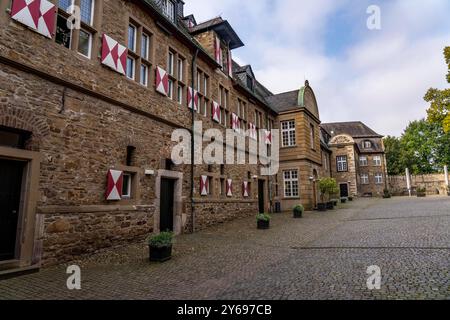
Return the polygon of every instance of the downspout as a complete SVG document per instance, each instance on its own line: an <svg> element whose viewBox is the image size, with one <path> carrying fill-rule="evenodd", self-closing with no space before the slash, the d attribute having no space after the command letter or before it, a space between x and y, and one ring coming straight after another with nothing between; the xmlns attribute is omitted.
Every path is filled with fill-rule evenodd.
<svg viewBox="0 0 450 320"><path fill-rule="evenodd" d="M195 231L195 214L194 193L194 189L195 159L195 149L194 151L195 143L195 134L194 130L195 122L195 112L194 108L195 102L194 85L195 87L195 70L197 57L199 52L199 50L197 47L192 60L191 67L191 88L192 92L191 97L191 122L192 120L191 129L191 232L194 233Z"/></svg>

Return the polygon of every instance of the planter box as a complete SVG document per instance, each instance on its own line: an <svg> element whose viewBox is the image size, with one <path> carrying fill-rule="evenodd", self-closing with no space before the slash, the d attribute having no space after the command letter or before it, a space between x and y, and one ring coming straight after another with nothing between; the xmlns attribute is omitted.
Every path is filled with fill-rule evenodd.
<svg viewBox="0 0 450 320"><path fill-rule="evenodd" d="M270 228L270 221L268 221L258 220L257 223L257 228L260 230L266 230Z"/></svg>
<svg viewBox="0 0 450 320"><path fill-rule="evenodd" d="M170 260L172 255L172 246L168 247L155 247L149 246L150 254L149 252L150 257L149 257L151 262L164 262Z"/></svg>
<svg viewBox="0 0 450 320"><path fill-rule="evenodd" d="M348 199L350 203L351 202L353 201L353 197L349 197Z"/></svg>
<svg viewBox="0 0 450 320"><path fill-rule="evenodd" d="M293 214L293 216L295 219L302 218L302 214L303 214L302 212L298 212L294 211Z"/></svg>
<svg viewBox="0 0 450 320"><path fill-rule="evenodd" d="M341 203L345 204L347 201L346 199L341 199Z"/></svg>
<svg viewBox="0 0 450 320"><path fill-rule="evenodd" d="M326 209L329 210L334 210L334 203L332 202L328 202L326 205Z"/></svg>
<svg viewBox="0 0 450 320"><path fill-rule="evenodd" d="M319 203L318 206L318 211L322 212L327 211L327 207L326 203Z"/></svg>
<svg viewBox="0 0 450 320"><path fill-rule="evenodd" d="M333 206L336 207L338 205L338 201L331 201L333 202Z"/></svg>
<svg viewBox="0 0 450 320"><path fill-rule="evenodd" d="M417 197L422 198L426 197L426 194L424 193L419 193L418 192Z"/></svg>

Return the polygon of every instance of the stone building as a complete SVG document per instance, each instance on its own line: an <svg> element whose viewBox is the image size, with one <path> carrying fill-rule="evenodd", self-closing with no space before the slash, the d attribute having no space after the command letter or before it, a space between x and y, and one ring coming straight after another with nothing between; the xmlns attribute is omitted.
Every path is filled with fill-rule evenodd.
<svg viewBox="0 0 450 320"><path fill-rule="evenodd" d="M317 178L331 174L330 149L327 145L328 131L320 128L320 118L314 93L308 83L297 92L275 95L257 81L250 66L241 66L232 60L232 51L245 45L228 22L220 17L198 24L193 16L184 16L184 2L180 0L74 0L81 10L79 24L69 12L70 0L13 0L0 2L0 229L0 273L15 272L68 261L82 254L89 254L104 248L145 239L149 234L172 229L176 234L195 231L236 218L273 210L276 203L284 200L283 209L300 202L312 208L317 200ZM248 129L251 134L246 140L258 140L270 150L273 142L270 130L284 125L290 131L294 119L296 145L282 149L282 170L278 176L269 177L260 175L262 165L178 164L172 162L172 149L179 141L171 136L177 128L193 132L194 121L202 121L203 130L215 129L224 134L226 129L233 129L238 136ZM246 145L245 154L250 155Z"/></svg>
<svg viewBox="0 0 450 320"><path fill-rule="evenodd" d="M381 196L384 190L387 186L387 173L385 151L382 135L378 134L361 122L346 122L342 123L330 123L321 125L323 129L328 133L330 137L329 146L332 151L331 163L332 175L338 181L341 196Z"/></svg>

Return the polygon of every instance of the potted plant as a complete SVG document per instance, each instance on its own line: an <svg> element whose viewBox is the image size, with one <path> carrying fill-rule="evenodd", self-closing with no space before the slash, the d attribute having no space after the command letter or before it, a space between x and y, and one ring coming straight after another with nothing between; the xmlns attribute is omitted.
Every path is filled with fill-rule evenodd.
<svg viewBox="0 0 450 320"><path fill-rule="evenodd" d="M353 196L349 196L348 199L349 202L352 202L353 200Z"/></svg>
<svg viewBox="0 0 450 320"><path fill-rule="evenodd" d="M260 230L266 230L270 228L270 222L271 218L269 214L265 213L261 213L257 215L257 228Z"/></svg>
<svg viewBox="0 0 450 320"><path fill-rule="evenodd" d="M337 183L335 179L331 178L324 178L319 181L319 192L320 190L321 203L318 203L318 210L321 211L325 211L328 209L333 209L333 203L329 200L330 198L330 194L335 194L338 187L337 188ZM328 199L328 202L325 202L325 199Z"/></svg>
<svg viewBox="0 0 450 320"><path fill-rule="evenodd" d="M294 218L302 218L303 213L304 211L304 207L302 205L298 205L294 207L293 212Z"/></svg>
<svg viewBox="0 0 450 320"><path fill-rule="evenodd" d="M418 187L417 190L417 197L426 197L426 188L424 187Z"/></svg>
<svg viewBox="0 0 450 320"><path fill-rule="evenodd" d="M334 207L336 207L338 204L338 200L336 199L332 199L331 202L332 202Z"/></svg>
<svg viewBox="0 0 450 320"><path fill-rule="evenodd" d="M161 232L160 234L150 237L148 241L149 247L149 257L151 262L164 262L171 259L172 254L173 238L173 232Z"/></svg>
<svg viewBox="0 0 450 320"><path fill-rule="evenodd" d="M383 197L384 199L388 199L391 198L391 194L389 190L390 189L384 189L383 193Z"/></svg>
<svg viewBox="0 0 450 320"><path fill-rule="evenodd" d="M346 197L341 197L340 201L341 199L341 203L345 204L347 202L348 198Z"/></svg>

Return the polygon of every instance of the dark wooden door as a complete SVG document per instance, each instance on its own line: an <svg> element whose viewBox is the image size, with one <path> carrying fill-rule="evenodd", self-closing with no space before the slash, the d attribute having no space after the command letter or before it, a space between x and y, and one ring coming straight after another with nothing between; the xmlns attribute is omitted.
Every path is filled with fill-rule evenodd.
<svg viewBox="0 0 450 320"><path fill-rule="evenodd" d="M341 197L348 197L349 195L348 184L340 184L340 193Z"/></svg>
<svg viewBox="0 0 450 320"><path fill-rule="evenodd" d="M162 232L169 231L173 231L173 227L174 219L173 221L174 213L174 191L175 181L168 179L161 179L161 191L160 214L160 231Z"/></svg>
<svg viewBox="0 0 450 320"><path fill-rule="evenodd" d="M259 213L264 213L265 211L265 195L264 190L265 184L264 180L259 180L258 183L258 191L259 209Z"/></svg>
<svg viewBox="0 0 450 320"><path fill-rule="evenodd" d="M15 256L16 239L17 235L19 211L24 162L15 161L0 159L0 261L9 260L13 259Z"/></svg>

